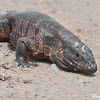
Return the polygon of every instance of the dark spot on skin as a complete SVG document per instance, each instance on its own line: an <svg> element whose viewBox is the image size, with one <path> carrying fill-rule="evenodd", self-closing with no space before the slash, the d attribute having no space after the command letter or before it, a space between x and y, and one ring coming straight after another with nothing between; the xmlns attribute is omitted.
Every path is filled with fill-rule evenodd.
<svg viewBox="0 0 100 100"><path fill-rule="evenodd" d="M1 29L0 32L1 34Z"/></svg>
<svg viewBox="0 0 100 100"><path fill-rule="evenodd" d="M39 28L36 28L35 32L36 36L39 32Z"/></svg>

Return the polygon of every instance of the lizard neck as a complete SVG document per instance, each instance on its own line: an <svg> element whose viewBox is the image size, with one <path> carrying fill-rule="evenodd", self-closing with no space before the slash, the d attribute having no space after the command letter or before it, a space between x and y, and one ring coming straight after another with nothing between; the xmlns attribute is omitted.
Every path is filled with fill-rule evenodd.
<svg viewBox="0 0 100 100"><path fill-rule="evenodd" d="M0 41L5 42L9 40L10 31L10 27L8 21L6 20L0 20Z"/></svg>

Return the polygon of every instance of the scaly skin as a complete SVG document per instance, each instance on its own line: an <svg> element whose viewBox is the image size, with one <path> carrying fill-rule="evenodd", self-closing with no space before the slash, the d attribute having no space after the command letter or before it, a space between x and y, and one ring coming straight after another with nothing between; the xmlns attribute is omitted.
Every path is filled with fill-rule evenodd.
<svg viewBox="0 0 100 100"><path fill-rule="evenodd" d="M92 73L96 72L97 68L92 52L83 42L72 33L57 22L55 20L48 16L47 15L36 12L33 12L29 11L20 13L13 11L9 12L8 13L5 18L7 19L0 22L0 28L1 31L0 36L0 41L6 41L10 40L11 44L15 47L16 47L16 59L20 65L21 64L23 66L31 66L27 61L27 57L32 56L37 59L46 59L50 60L56 64L60 67L67 69L69 71L80 71L86 73ZM5 24L5 28L4 26Z"/></svg>

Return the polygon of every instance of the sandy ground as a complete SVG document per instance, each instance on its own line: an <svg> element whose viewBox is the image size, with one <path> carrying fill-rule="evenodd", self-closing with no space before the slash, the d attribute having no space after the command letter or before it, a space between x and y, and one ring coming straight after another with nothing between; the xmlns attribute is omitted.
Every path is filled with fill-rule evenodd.
<svg viewBox="0 0 100 100"><path fill-rule="evenodd" d="M15 60L15 51L10 49L9 48L9 43L0 43L0 100L81 100L100 100L100 80L99 82L100 76L100 25L100 0L0 0L0 11L4 11L15 10L20 11L31 10L41 12L47 14L52 17L80 38L86 45L90 47L94 54L94 56L98 66L98 70L95 74L90 76L81 74L62 71L57 71L50 69L50 63L46 61L38 62L38 66L33 68L23 68L19 66Z"/></svg>

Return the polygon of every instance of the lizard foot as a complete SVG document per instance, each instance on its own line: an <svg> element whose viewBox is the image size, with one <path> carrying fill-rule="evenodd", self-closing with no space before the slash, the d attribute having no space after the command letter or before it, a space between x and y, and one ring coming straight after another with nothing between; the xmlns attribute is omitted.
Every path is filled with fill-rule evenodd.
<svg viewBox="0 0 100 100"><path fill-rule="evenodd" d="M25 60L21 57L17 60L19 62L17 63L25 68L34 67L38 65L34 62L35 63L28 63L27 61L23 61Z"/></svg>

